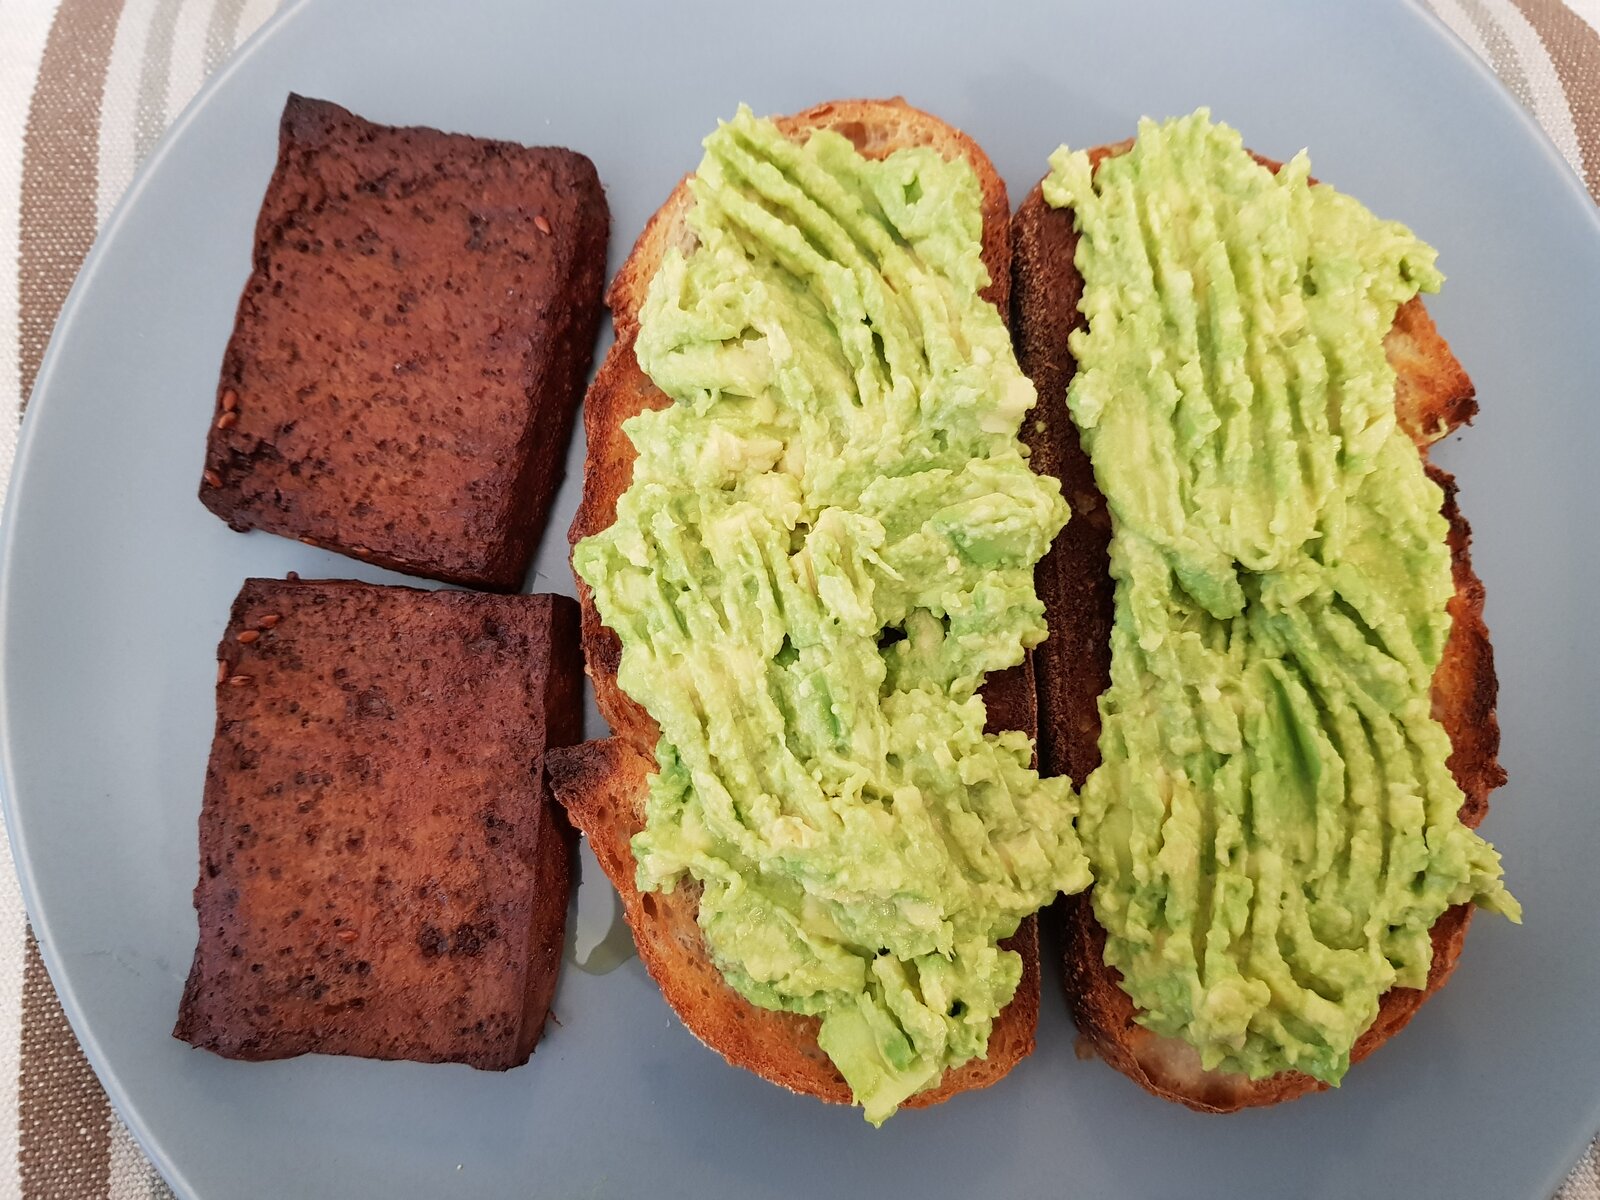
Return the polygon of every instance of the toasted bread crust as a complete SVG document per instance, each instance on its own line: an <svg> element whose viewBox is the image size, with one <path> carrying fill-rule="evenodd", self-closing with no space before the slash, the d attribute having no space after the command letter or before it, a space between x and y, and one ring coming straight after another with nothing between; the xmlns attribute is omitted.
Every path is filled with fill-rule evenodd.
<svg viewBox="0 0 1600 1200"><path fill-rule="evenodd" d="M1036 469L1060 478L1074 516L1036 573L1052 636L1037 652L1041 714L1040 753L1047 772L1068 774L1080 784L1100 762L1098 696L1109 685L1113 587L1108 571L1109 513L1063 400L1075 367L1066 339L1085 322L1077 309L1084 283L1073 262L1078 241L1070 212L1049 207L1036 185L1013 219L1013 328L1020 363L1038 388L1041 406L1025 426ZM1427 461L1427 446L1469 420L1477 412L1472 385L1417 297L1398 311L1384 347L1396 372L1397 419L1418 446L1430 475L1443 489L1456 593L1448 605L1453 624L1433 683L1433 706L1454 747L1448 764L1464 794L1462 821L1475 827L1486 812L1488 793L1505 781L1497 760L1496 677L1483 613L1484 587L1471 568L1469 527L1458 511L1454 478ZM1111 1065L1154 1093L1202 1111L1221 1112L1272 1104L1326 1088L1310 1076L1289 1071L1262 1080L1202 1070L1196 1050L1180 1039L1160 1037L1137 1023L1117 971L1104 964L1105 931L1096 923L1089 892L1063 902L1066 995L1083 1039ZM1426 989L1395 988L1383 996L1375 1022L1355 1044L1351 1061L1359 1061L1398 1032L1451 974L1463 944L1472 909L1456 905L1440 917L1432 931L1434 957ZM1131 146L1131 140L1089 152L1094 164Z"/></svg>
<svg viewBox="0 0 1600 1200"><path fill-rule="evenodd" d="M731 1062L795 1091L836 1103L850 1103L850 1089L816 1042L817 1019L757 1008L735 993L710 961L696 919L699 889L684 883L671 893L639 893L629 839L641 828L645 783L653 768L658 726L616 683L621 647L615 635L601 623L588 587L579 578L584 654L599 708L611 726L612 737L551 755L552 786L619 892L643 961L691 1033ZM572 544L609 526L631 478L635 453L620 425L637 412L670 403L638 366L633 346L648 285L669 246L693 246L684 220L692 202L685 178L649 222L607 293L617 337L585 399L586 467L582 500L568 536ZM922 144L967 160L977 173L983 195L983 256L992 282L983 294L1007 316L1010 282L1009 204L1004 184L976 143L957 130L897 99L888 101L852 100L824 104L777 122L784 134L798 139L817 129L832 129L847 137L867 156L883 156L898 148ZM1030 917L1007 944L1024 958L1024 974L1015 999L996 1021L987 1056L948 1073L939 1086L909 1099L908 1106L924 1106L997 1081L1033 1049L1039 999L1039 967L1035 921ZM1036 729L1031 663L993 677L985 690L991 728Z"/></svg>
<svg viewBox="0 0 1600 1200"><path fill-rule="evenodd" d="M547 759L553 792L589 841L602 868L618 890L643 963L686 1026L698 1039L728 1060L788 1089L834 1103L850 1103L851 1090L816 1042L817 1018L759 1008L746 1001L728 985L708 955L697 921L700 887L686 881L670 893L643 893L637 888L630 840L642 827L646 782L655 769L654 755L639 753L625 738L613 737L550 753ZM939 1087L909 1098L908 1106L924 1106L996 1081L1033 1049L1040 993L1036 924L1031 918L1007 944L1023 957L1024 977L1014 1000L997 1021L988 1056L947 1074Z"/></svg>

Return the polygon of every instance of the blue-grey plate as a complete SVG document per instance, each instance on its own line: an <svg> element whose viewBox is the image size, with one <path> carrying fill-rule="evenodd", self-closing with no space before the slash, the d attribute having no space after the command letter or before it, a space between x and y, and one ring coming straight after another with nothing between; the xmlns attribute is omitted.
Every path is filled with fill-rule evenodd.
<svg viewBox="0 0 1600 1200"><path fill-rule="evenodd" d="M305 0L279 16L213 79L153 156L104 232L66 306L35 390L8 508L0 585L6 814L34 928L72 1024L119 1111L183 1197L967 1197L1547 1197L1600 1121L1600 852L1595 540L1600 449L1600 222L1554 149L1482 68L1422 10L1402 4L1129 3L936 6L910 3L658 4ZM994 1090L895 1118L883 1131L726 1066L680 1027L635 959L606 975L564 971L552 1029L529 1066L506 1073L319 1057L256 1065L223 1061L169 1037L195 934L196 819L212 720L213 650L242 577L286 572L382 578L382 573L272 536L233 534L195 501L203 438L286 92L334 99L371 118L579 148L596 161L614 210L613 266L698 152L698 139L743 99L760 111L789 112L830 97L903 95L974 134L1020 197L1060 141L1084 147L1129 136L1137 118L1211 106L1258 150L1281 157L1309 145L1317 173L1429 238L1451 278L1431 310L1478 384L1482 418L1438 455L1460 478L1499 659L1507 784L1488 821L1528 921L1477 921L1454 982L1338 1092L1231 1118L1204 1117L1152 1098L1102 1064L1074 1058L1073 1031L1049 976L1037 1052ZM578 446L534 585L570 590L562 536L579 488Z"/></svg>

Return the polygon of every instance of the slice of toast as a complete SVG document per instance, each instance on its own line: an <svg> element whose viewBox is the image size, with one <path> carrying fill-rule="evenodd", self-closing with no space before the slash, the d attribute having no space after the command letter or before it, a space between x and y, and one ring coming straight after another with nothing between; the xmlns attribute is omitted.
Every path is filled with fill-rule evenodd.
<svg viewBox="0 0 1600 1200"><path fill-rule="evenodd" d="M217 719L199 824L198 943L174 1036L227 1057L260 1061L311 1052L464 1064L502 1070L525 1062L541 1034L558 976L567 910L572 830L551 797L541 763L548 749L582 736L577 605L562 596L494 596L331 581L250 579L237 596L218 654Z"/></svg>
<svg viewBox="0 0 1600 1200"><path fill-rule="evenodd" d="M282 115L278 161L257 219L253 263L222 364L199 493L202 502L235 529L262 529L416 575L499 592L520 589L558 484L599 323L609 219L604 192L591 160L573 151L371 123L331 103L290 95Z"/></svg>
<svg viewBox="0 0 1600 1200"><path fill-rule="evenodd" d="M732 1062L795 1091L836 1103L850 1103L850 1089L815 1040L819 1019L757 1008L733 991L710 962L697 922L698 889L686 882L670 893L639 893L629 839L641 828L645 781L653 770L658 726L616 683L621 643L601 622L588 589L579 579L585 659L600 709L610 724L613 737L550 755L552 786L624 900L625 912L645 964L691 1033ZM574 543L611 525L618 498L630 484L635 451L620 425L645 407L660 408L669 402L638 366L634 350L639 314L650 282L668 247L694 244L684 220L692 200L685 180L652 218L608 291L617 340L585 398L587 457L582 502L569 533ZM831 102L777 122L786 135L799 139L820 128L836 130L870 158L910 145L926 145L970 163L981 182L984 256L991 282L983 295L1006 315L1010 282L1009 205L1004 184L978 146L964 134L901 100ZM1007 944L1022 956L1025 972L1014 999L996 1021L987 1056L948 1073L939 1085L907 1100L909 1106L923 1106L995 1082L1033 1049L1039 997L1037 935L1032 917ZM984 690L991 728L1035 731L1035 706L1030 663L992 677Z"/></svg>
<svg viewBox="0 0 1600 1200"><path fill-rule="evenodd" d="M1100 762L1098 697L1109 685L1113 587L1107 568L1111 518L1064 402L1075 368L1067 337L1084 323L1078 308L1084 282L1074 263L1077 240L1071 212L1049 206L1036 185L1013 218L1013 330L1020 364L1039 390L1040 404L1024 427L1035 469L1059 477L1074 516L1036 572L1038 591L1045 603L1050 639L1036 652L1041 716L1040 753L1045 770L1082 782ZM1105 932L1095 920L1089 892L1064 901L1066 990L1081 1036L1107 1062L1156 1094L1211 1113L1274 1104L1327 1086L1302 1073L1286 1072L1260 1080L1202 1069L1197 1051L1181 1039L1161 1037L1135 1022L1135 1012L1115 970L1104 965ZM1429 463L1428 472L1444 490L1456 592L1449 604L1452 628L1433 682L1433 712L1452 739L1451 769L1464 794L1462 820L1475 827L1486 813L1488 792L1505 781L1496 757L1499 743L1493 658L1482 615L1484 591L1469 562L1470 529L1457 508L1453 477ZM1419 297L1400 308L1384 345L1396 375L1397 418L1426 461L1428 447L1476 414L1473 385L1436 329ZM1454 969L1472 911L1465 905L1447 909L1432 929L1434 957L1426 989L1393 988L1382 999L1377 1018L1352 1049L1357 1062L1399 1031ZM1094 164L1131 146L1131 140L1090 152ZM1272 171L1281 164L1262 158Z"/></svg>

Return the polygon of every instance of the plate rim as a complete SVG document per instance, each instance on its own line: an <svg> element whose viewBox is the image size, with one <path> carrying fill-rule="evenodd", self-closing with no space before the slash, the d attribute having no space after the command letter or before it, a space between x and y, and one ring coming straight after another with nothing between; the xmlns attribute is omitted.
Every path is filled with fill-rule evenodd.
<svg viewBox="0 0 1600 1200"><path fill-rule="evenodd" d="M34 464L37 420L26 419L49 395L67 332L73 326L102 261L129 212L173 148L211 98L250 59L299 16L322 0L286 0L206 79L148 153L97 234L62 303L20 418L18 442L0 516L0 811L26 917L48 977L70 1029L115 1114L179 1200L205 1200L153 1132L107 1056L85 1015L39 899L24 828L20 823L14 767L9 645L12 638L12 566L17 540L14 497L23 491Z"/></svg>

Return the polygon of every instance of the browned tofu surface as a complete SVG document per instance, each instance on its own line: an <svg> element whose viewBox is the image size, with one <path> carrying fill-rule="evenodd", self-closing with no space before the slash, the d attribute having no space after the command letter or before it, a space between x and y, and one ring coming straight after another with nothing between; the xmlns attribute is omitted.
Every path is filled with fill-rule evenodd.
<svg viewBox="0 0 1600 1200"><path fill-rule="evenodd" d="M519 589L560 479L600 317L609 214L593 163L574 151L369 123L332 104L291 95L281 121L279 160L258 217L254 263L224 358L199 492L202 502L235 529L263 529L414 574L491 590Z"/></svg>
<svg viewBox="0 0 1600 1200"><path fill-rule="evenodd" d="M431 592L350 582L250 579L238 595L220 651L216 728L200 817L199 942L174 1034L227 1057L267 1060L310 1052L464 1063L500 1070L526 1061L543 1027L559 966L569 890L570 828L551 800L544 773L545 748L572 743L582 734L577 605L566 597Z"/></svg>

